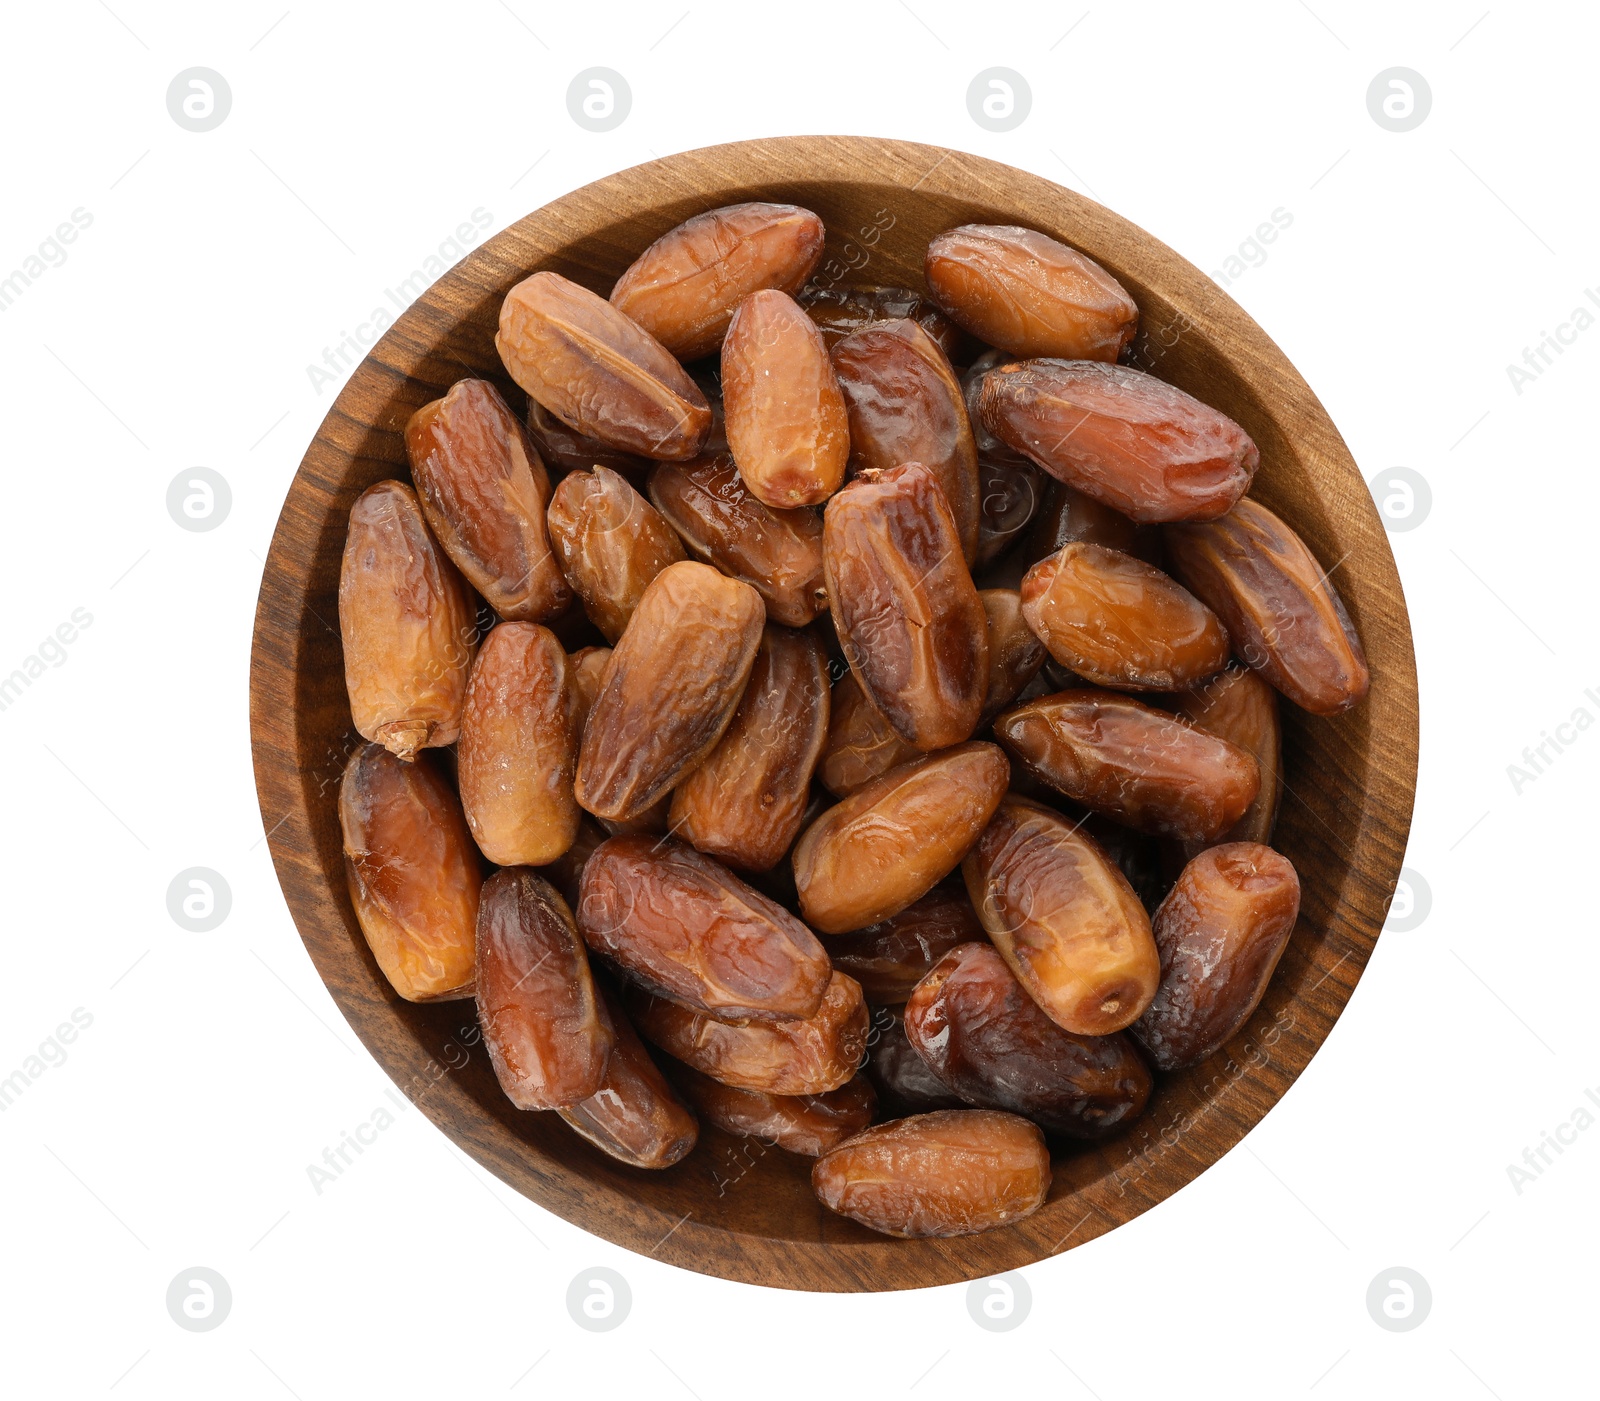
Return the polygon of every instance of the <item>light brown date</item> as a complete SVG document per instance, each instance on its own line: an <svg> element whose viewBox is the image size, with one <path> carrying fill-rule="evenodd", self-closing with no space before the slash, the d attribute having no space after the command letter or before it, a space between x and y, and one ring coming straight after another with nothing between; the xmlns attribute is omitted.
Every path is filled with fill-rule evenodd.
<svg viewBox="0 0 1600 1401"><path fill-rule="evenodd" d="M615 1037L591 976L587 954L565 901L549 883L531 870L508 868L496 872L483 884L476 928L478 1017L495 1074L508 1098L521 1110L548 1110L574 1104L599 1092Z"/></svg>
<svg viewBox="0 0 1600 1401"><path fill-rule="evenodd" d="M601 819L624 820L637 817L667 794L712 751L729 725L753 666L765 622L762 601L753 588L694 561L670 565L651 581L607 664L600 691L589 713L580 749L575 788L579 805Z"/></svg>
<svg viewBox="0 0 1600 1401"><path fill-rule="evenodd" d="M969 1107L938 1080L907 1039L900 1010L879 1006L873 1012L866 1072L878 1092L880 1106L886 1117L894 1118L946 1109L960 1109Z"/></svg>
<svg viewBox="0 0 1600 1401"><path fill-rule="evenodd" d="M675 839L637 835L611 838L595 851L584 868L577 914L585 943L644 988L714 1017L777 1022L812 1017L821 1006L831 973L828 957L816 938L798 919L711 859Z"/></svg>
<svg viewBox="0 0 1600 1401"><path fill-rule="evenodd" d="M1106 1036L1079 1036L1058 1026L1027 993L994 947L983 942L964 944L948 952L913 991L905 1007L904 1024L909 1043L944 1084L973 1107L1011 1111L1032 1120L1048 1134L1087 1139L1104 1138L1141 1113L1152 1089L1152 1076L1126 1033Z"/></svg>
<svg viewBox="0 0 1600 1401"><path fill-rule="evenodd" d="M858 983L835 971L820 1009L810 1019L773 1022L719 1020L636 988L624 989L624 1001L641 1034L667 1053L704 1074L733 1087L784 1095L814 1095L836 1090L854 1077L864 1057L868 1026L867 1009Z"/></svg>
<svg viewBox="0 0 1600 1401"><path fill-rule="evenodd" d="M612 304L644 328L684 362L714 353L721 345L737 305L749 294L769 288L793 294L806 282L822 256L825 232L821 219L811 211L789 204L751 202L717 208L692 217L654 241L619 278L610 295Z"/></svg>
<svg viewBox="0 0 1600 1401"><path fill-rule="evenodd" d="M749 679L733 719L716 748L673 791L668 828L700 850L740 870L759 872L774 868L794 844L810 795L811 780L827 738L830 694L825 650L816 637L769 624L764 630Z"/></svg>
<svg viewBox="0 0 1600 1401"><path fill-rule="evenodd" d="M1014 226L965 225L940 234L929 243L924 272L933 297L953 320L984 342L1015 355L1114 362L1137 330L1138 308L1121 284L1103 267L1071 247L1034 230Z"/></svg>
<svg viewBox="0 0 1600 1401"><path fill-rule="evenodd" d="M622 475L634 485L641 484L652 463L649 459L611 447L597 439L579 433L564 423L536 400L529 398L526 422L529 436L547 467L558 475L604 466Z"/></svg>
<svg viewBox="0 0 1600 1401"><path fill-rule="evenodd" d="M649 478L649 497L695 558L753 586L762 595L769 619L790 628L804 627L828 606L823 573L823 530L821 516L812 509L773 510L749 491L730 455L723 454L684 464L658 464Z"/></svg>
<svg viewBox="0 0 1600 1401"><path fill-rule="evenodd" d="M346 685L356 731L408 761L422 748L451 745L458 737L468 677L477 641L474 600L460 575L433 540L411 487L392 479L371 485L352 505L341 569L338 606Z"/></svg>
<svg viewBox="0 0 1600 1401"><path fill-rule="evenodd" d="M1236 422L1172 385L1129 367L1080 360L1040 359L1001 366L985 375L979 397L979 412L987 429L1057 478L1138 522L1209 520L1227 513L1248 489L1259 461L1258 448Z"/></svg>
<svg viewBox="0 0 1600 1401"><path fill-rule="evenodd" d="M1131 1029L1161 1070L1175 1070L1200 1062L1216 1052L1244 1025L1259 1004L1297 920L1301 886L1292 864L1282 855L1258 843L1236 842L1210 848L1189 862L1153 919L1154 936L1161 956L1161 981L1153 1001Z"/></svg>
<svg viewBox="0 0 1600 1401"><path fill-rule="evenodd" d="M569 669L575 691L576 733L580 741L589 710L598 694L606 665L613 649L606 647L590 646L573 653L569 659Z"/></svg>
<svg viewBox="0 0 1600 1401"><path fill-rule="evenodd" d="M777 510L818 504L832 495L842 481L850 450L849 429L845 403L820 332L792 298L781 291L758 291L739 303L722 345L721 366L728 444L745 485L759 501Z"/></svg>
<svg viewBox="0 0 1600 1401"><path fill-rule="evenodd" d="M1091 684L1123 689L1170 691L1186 688L1224 668L1229 656L1229 636L1214 613L1169 576L1131 555L1095 544L1073 542L1032 566L1021 584L1021 610L1028 626L1057 661Z"/></svg>
<svg viewBox="0 0 1600 1401"><path fill-rule="evenodd" d="M869 1003L887 1007L903 1003L921 980L944 955L957 945L987 938L963 888L938 886L887 920L851 933L830 938L827 947L834 967L858 980Z"/></svg>
<svg viewBox="0 0 1600 1401"><path fill-rule="evenodd" d="M1078 1035L1103 1036L1123 1029L1142 1013L1156 991L1160 967L1147 913L1125 877L1092 839L1056 812L1014 795L1003 802L962 866L969 896L995 947L1031 997L1057 1025Z"/></svg>
<svg viewBox="0 0 1600 1401"><path fill-rule="evenodd" d="M1243 816L1260 789L1260 771L1252 755L1241 747L1125 695L1093 689L1068 690L1028 703L998 717L994 736L1037 777L1084 806L1154 836L1210 841L1221 835Z"/></svg>
<svg viewBox="0 0 1600 1401"><path fill-rule="evenodd" d="M806 831L795 846L792 861L801 912L808 924L823 933L836 934L867 928L904 910L957 867L1003 798L1010 778L1010 766L996 745L972 741L913 761L878 777L826 811Z"/></svg>
<svg viewBox="0 0 1600 1401"><path fill-rule="evenodd" d="M1245 498L1220 520L1165 531L1171 568L1180 580L1220 615L1232 635L1237 655L1294 703L1316 715L1336 715L1359 703L1369 690L1370 676L1362 646L1337 590L1299 536L1277 516L1257 502Z"/></svg>
<svg viewBox="0 0 1600 1401"><path fill-rule="evenodd" d="M887 321L905 319L914 322L936 342L945 356L954 361L963 349L965 339L962 332L925 296L911 289L891 286L857 285L827 288L811 285L803 288L796 298L818 327L831 351L842 339L868 326Z"/></svg>
<svg viewBox="0 0 1600 1401"><path fill-rule="evenodd" d="M575 839L580 813L573 791L574 768L581 729L575 678L566 654L550 630L533 623L503 622L490 631L478 653L470 676L457 751L460 797L474 839L487 859L503 866L538 866L558 859Z"/></svg>
<svg viewBox="0 0 1600 1401"><path fill-rule="evenodd" d="M788 1096L727 1086L684 1065L672 1070L673 1077L686 1099L706 1122L733 1135L760 1139L796 1154L814 1158L870 1126L878 1104L872 1083L859 1074L837 1090L815 1095Z"/></svg>
<svg viewBox="0 0 1600 1401"><path fill-rule="evenodd" d="M832 1210L881 1233L901 1238L953 1237L988 1230L1024 1219L1045 1203L1052 1177L1050 1159L1041 1129L1016 1114L970 1109L933 1112L874 1126L817 1159L812 1171L812 1185L819 1199Z"/></svg>
<svg viewBox="0 0 1600 1401"><path fill-rule="evenodd" d="M829 731L817 778L835 797L843 797L892 768L919 757L922 752L902 738L866 696L853 672L846 671L833 686Z"/></svg>
<svg viewBox="0 0 1600 1401"><path fill-rule="evenodd" d="M562 571L589 617L610 642L616 644L650 582L666 567L687 558L681 541L666 520L619 474L599 464L591 471L573 471L557 486L548 509L550 543Z"/></svg>
<svg viewBox="0 0 1600 1401"><path fill-rule="evenodd" d="M559 1110L561 1118L582 1137L613 1158L638 1168L665 1169L682 1160L696 1146L699 1124L660 1071L625 1015L610 996L601 995L616 1038L600 1089L588 1099Z"/></svg>
<svg viewBox="0 0 1600 1401"><path fill-rule="evenodd" d="M851 462L854 470L893 468L907 462L920 462L935 475L952 512L964 557L969 566L977 559L980 522L980 490L976 451L959 381L939 345L914 321L903 319L873 324L851 334L834 346L830 357L847 405Z"/></svg>
<svg viewBox="0 0 1600 1401"><path fill-rule="evenodd" d="M1240 819L1218 839L1222 841L1270 844L1282 793L1281 734L1277 693L1256 672L1236 664L1176 698L1178 713L1200 728L1248 750L1255 759L1262 778L1258 794ZM1186 844L1185 857L1189 860L1200 852L1198 844L1189 850Z"/></svg>
<svg viewBox="0 0 1600 1401"><path fill-rule="evenodd" d="M559 274L539 271L512 288L502 303L495 343L504 366L518 385L569 427L627 453L659 460L687 460L701 451L713 423L707 399L666 347L612 304Z"/></svg>
<svg viewBox="0 0 1600 1401"><path fill-rule="evenodd" d="M985 589L978 593L986 614L989 658L988 682L983 703L983 714L992 715L1011 704L1040 670L1046 659L1046 649L1025 617L1024 598L1018 591L1007 589Z"/></svg>
<svg viewBox="0 0 1600 1401"><path fill-rule="evenodd" d="M1026 536L1029 527L1044 504L1047 478L1030 462L997 457L980 453L978 458L979 512L976 566L991 564Z"/></svg>
<svg viewBox="0 0 1600 1401"><path fill-rule="evenodd" d="M379 968L402 998L418 1002L470 997L474 990L475 932L482 879L480 863L457 798L448 781L424 755L415 762L403 762L379 744L368 743L353 751L340 784L339 811L349 892L360 925Z"/></svg>
<svg viewBox="0 0 1600 1401"><path fill-rule="evenodd" d="M934 474L917 462L881 471L864 472L829 501L824 514L824 567L832 617L846 659L868 697L901 737L924 752L960 743L971 735L980 717L989 671L986 615L963 558L957 525Z"/></svg>
<svg viewBox="0 0 1600 1401"><path fill-rule="evenodd" d="M404 440L420 504L436 539L463 574L502 619L540 622L566 609L572 594L550 549L546 527L546 511L551 491L547 470L527 434L492 383L467 378L455 384L443 398L420 407L407 422Z"/></svg>

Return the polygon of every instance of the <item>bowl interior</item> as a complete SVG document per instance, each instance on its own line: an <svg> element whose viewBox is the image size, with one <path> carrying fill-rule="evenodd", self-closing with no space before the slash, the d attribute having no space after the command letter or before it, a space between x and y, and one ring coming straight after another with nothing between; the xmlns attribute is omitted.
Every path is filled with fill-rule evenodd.
<svg viewBox="0 0 1600 1401"><path fill-rule="evenodd" d="M263 578L252 661L252 734L263 815L285 895L310 954L353 1027L398 1085L467 1152L542 1206L622 1245L686 1267L766 1285L826 1289L897 1289L981 1277L1078 1245L1141 1212L1194 1178L1240 1138L1284 1092L1328 1033L1370 954L1397 877L1410 819L1417 746L1415 672L1404 602L1386 539L1361 475L1315 397L1270 340L1202 274L1126 220L1040 178L942 148L850 138L790 138L694 151L609 177L533 213L473 253L403 313L359 368L321 427L290 490ZM1293 860L1304 886L1300 922L1260 1008L1224 1051L1196 1068L1160 1078L1148 1112L1119 1138L1058 1155L1051 1199L1035 1217L1005 1230L944 1242L889 1240L823 1210L809 1190L809 1161L710 1129L683 1164L655 1173L623 1167L575 1137L555 1115L516 1111L500 1092L477 1034L471 1002L416 1006L396 997L373 962L346 894L335 799L345 758L357 742L344 690L336 595L348 507L372 481L407 474L401 431L409 414L466 375L490 378L519 411L527 398L507 377L492 345L500 300L532 271L555 270L602 294L648 242L691 214L748 198L793 201L818 211L829 230L819 281L922 286L922 253L934 233L965 222L1029 224L1084 250L1122 280L1142 309L1134 362L1236 418L1261 447L1261 466L1252 494L1288 520L1331 571L1367 648L1374 686L1366 703L1332 722L1283 706L1285 794L1276 844Z"/></svg>

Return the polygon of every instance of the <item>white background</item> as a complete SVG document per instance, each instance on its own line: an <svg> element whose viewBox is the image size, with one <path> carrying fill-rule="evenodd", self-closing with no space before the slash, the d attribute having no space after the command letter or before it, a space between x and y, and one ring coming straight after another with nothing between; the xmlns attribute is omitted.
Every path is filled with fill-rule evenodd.
<svg viewBox="0 0 1600 1401"><path fill-rule="evenodd" d="M1505 369L1597 288L1593 11L1587 7L1369 3L972 5L549 4L193 5L68 0L7 8L1 276L81 207L93 224L0 315L0 376L7 387L1 675L82 607L94 620L0 717L8 920L0 1078L20 1067L77 1007L93 1024L0 1115L5 1231L0 1366L7 1394L140 1397L559 1394L960 1396L1025 1384L1062 1397L1540 1397L1590 1392L1600 1132L1585 1132L1518 1194L1506 1170L1598 1087L1593 801L1600 735L1589 731L1518 794L1506 767L1600 688L1594 633L1596 327L1517 394ZM1432 912L1417 929L1387 932L1345 1015L1308 1071L1244 1144L1175 1198L1103 1239L1028 1269L1032 1316L1004 1335L974 1325L961 1286L873 1298L761 1291L669 1268L591 1238L508 1191L409 1109L321 1196L305 1168L382 1104L387 1081L354 1039L305 956L275 880L253 791L247 733L247 650L262 560L289 480L338 387L313 388L305 370L479 206L498 228L595 177L679 149L759 135L816 132L899 136L990 155L1091 194L1211 271L1280 206L1294 222L1231 288L1321 395L1367 476L1404 464L1432 485L1429 519L1392 540L1411 609L1423 695L1422 765L1408 862L1432 887ZM606 135L580 130L565 109L569 79L595 64L621 71L634 94L630 119ZM214 867L232 886L233 912L213 933L186 933L166 913L167 883L188 866ZM569 1280L598 1264L627 1277L633 1313L616 1332L581 1332L564 1307ZM233 1312L216 1332L180 1331L163 1303L170 1279L199 1264L230 1281ZM180 531L164 504L174 474L204 464L231 484L232 514L209 534ZM1433 1312L1415 1332L1384 1332L1365 1309L1368 1281L1399 1264L1430 1281ZM1028 120L996 135L968 116L966 85L991 64L1021 71L1034 93ZM170 79L195 64L224 74L234 107L211 133L181 130L164 105ZM1425 75L1434 105L1419 129L1396 135L1368 116L1368 82L1397 64Z"/></svg>

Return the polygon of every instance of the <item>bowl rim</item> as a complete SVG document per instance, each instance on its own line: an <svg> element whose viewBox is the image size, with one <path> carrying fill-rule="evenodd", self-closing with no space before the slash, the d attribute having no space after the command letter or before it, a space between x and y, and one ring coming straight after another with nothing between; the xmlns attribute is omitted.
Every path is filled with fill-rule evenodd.
<svg viewBox="0 0 1600 1401"><path fill-rule="evenodd" d="M1201 271L1129 221L1047 179L967 152L893 139L800 135L740 142L683 152L611 174L536 209L480 246L423 292L375 344L330 407L290 485L265 565L251 643L250 729L258 797L280 887L315 968L355 1033L386 1072L456 1144L518 1192L591 1233L655 1259L740 1282L817 1290L882 1290L965 1281L1024 1266L1096 1238L1174 1194L1234 1146L1277 1102L1326 1038L1370 958L1399 875L1411 818L1418 752L1417 686L1409 618L1386 534L1360 472L1320 401L1267 334ZM336 624L312 610L306 540L322 529L348 466L374 428L397 434L404 422L372 423L367 410L444 347L451 327L464 318L493 325L498 305L486 292L510 265L530 272L606 235L625 215L649 211L664 229L702 208L819 184L881 187L904 196L918 191L1029 215L1022 222L1057 234L1123 276L1135 264L1145 333L1229 343L1228 371L1276 426L1280 414L1292 423L1286 452L1359 566L1345 592L1373 665L1374 684L1350 741L1371 763L1335 909L1314 941L1294 937L1272 985L1289 982L1286 995L1268 996L1235 1041L1264 1057L1240 1068L1233 1054L1173 1124L1108 1173L1106 1161L1061 1171L1045 1209L1021 1223L977 1236L915 1242L872 1236L836 1219L808 1239L756 1235L689 1214L677 1222L618 1187L548 1158L463 1093L424 1041L398 1024L404 1007L351 942L353 915L343 883L328 880L313 841L312 782L295 712L303 630L315 622L336 633Z"/></svg>

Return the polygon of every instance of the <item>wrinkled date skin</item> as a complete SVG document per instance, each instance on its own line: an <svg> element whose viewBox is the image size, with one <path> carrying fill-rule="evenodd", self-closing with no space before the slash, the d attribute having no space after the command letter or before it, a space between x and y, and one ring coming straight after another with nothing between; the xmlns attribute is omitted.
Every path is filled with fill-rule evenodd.
<svg viewBox="0 0 1600 1401"><path fill-rule="evenodd" d="M575 692L576 733L580 740L589 710L598 694L606 665L613 649L607 647L585 647L569 657L569 669Z"/></svg>
<svg viewBox="0 0 1600 1401"><path fill-rule="evenodd" d="M983 714L992 715L1011 704L1040 670L1048 654L1026 618L1022 595L1014 589L985 589L978 593L986 614L988 627L989 677L983 704Z"/></svg>
<svg viewBox="0 0 1600 1401"><path fill-rule="evenodd" d="M1017 226L967 225L939 234L929 244L925 258L925 275L934 299L956 322L984 342L1014 355L1114 362L1137 331L1138 308L1121 284L1096 262L1045 234Z"/></svg>
<svg viewBox="0 0 1600 1401"><path fill-rule="evenodd" d="M887 286L853 285L831 288L808 286L798 295L798 301L817 325L830 351L844 338L871 325L894 320L911 320L934 340L946 357L954 361L962 351L965 339L962 332L926 297L911 289Z"/></svg>
<svg viewBox="0 0 1600 1401"><path fill-rule="evenodd" d="M845 402L820 332L790 296L776 290L757 292L739 304L722 346L721 369L728 444L746 486L760 502L777 510L820 504L835 492L842 481L851 446Z"/></svg>
<svg viewBox="0 0 1600 1401"><path fill-rule="evenodd" d="M969 896L994 945L1026 991L1058 1026L1082 1036L1105 1036L1123 1029L1141 1014L1155 993L1161 968L1147 913L1125 877L1094 842L1056 812L1023 798L1007 797L962 866Z"/></svg>
<svg viewBox="0 0 1600 1401"><path fill-rule="evenodd" d="M1011 774L1005 755L992 743L972 742L912 761L879 777L822 814L796 843L792 860L800 908L808 924L823 933L836 934L863 929L903 911L957 867L1002 800Z"/></svg>
<svg viewBox="0 0 1600 1401"><path fill-rule="evenodd" d="M902 738L866 696L853 672L846 671L833 687L829 732L817 777L832 795L842 798L888 770L918 758L922 752Z"/></svg>
<svg viewBox="0 0 1600 1401"><path fill-rule="evenodd" d="M636 988L624 990L625 1003L641 1033L667 1053L705 1075L733 1087L784 1095L817 1095L838 1089L854 1077L864 1057L868 1024L867 1010L859 985L846 975L834 972L819 1011L810 1019L775 1022L718 1020Z"/></svg>
<svg viewBox="0 0 1600 1401"><path fill-rule="evenodd" d="M626 632L614 648L584 729L574 788L580 805L599 818L622 821L637 817L661 799L714 749L730 722L748 681L764 626L764 607L755 589L694 561L670 565L649 584Z"/></svg>
<svg viewBox="0 0 1600 1401"><path fill-rule="evenodd" d="M871 1125L878 1101L871 1082L859 1074L837 1090L818 1095L786 1096L728 1086L683 1065L672 1070L673 1077L686 1099L706 1122L733 1135L760 1139L798 1155L815 1158Z"/></svg>
<svg viewBox="0 0 1600 1401"><path fill-rule="evenodd" d="M874 1009L866 1072L878 1091L880 1105L887 1117L893 1118L945 1109L960 1109L969 1107L937 1078L907 1039L900 1011L884 1007Z"/></svg>
<svg viewBox="0 0 1600 1401"><path fill-rule="evenodd" d="M869 1003L887 1007L903 1003L923 977L949 950L961 944L986 939L986 935L963 889L939 886L885 921L851 933L830 938L827 947L834 967L858 980Z"/></svg>
<svg viewBox="0 0 1600 1401"><path fill-rule="evenodd" d="M1209 848L1186 866L1153 920L1154 936L1161 955L1161 981L1153 1002L1131 1029L1160 1070L1174 1070L1198 1063L1213 1054L1242 1027L1259 1004L1294 927L1299 910L1300 884L1292 863L1269 847L1240 841Z"/></svg>
<svg viewBox="0 0 1600 1401"><path fill-rule="evenodd" d="M669 815L669 830L701 850L739 869L754 872L770 870L788 853L797 836L810 796L811 780L827 738L830 698L826 654L816 637L769 625L765 628L750 677L733 719L715 750L675 788Z"/></svg>
<svg viewBox="0 0 1600 1401"><path fill-rule="evenodd" d="M1038 1124L1047 1134L1090 1139L1104 1138L1141 1113L1152 1089L1151 1074L1126 1033L1083 1037L1063 1030L1032 1000L994 947L985 942L965 944L950 951L913 991L905 1007L904 1024L909 1043L941 1081L971 1106L1018 1113Z"/></svg>
<svg viewBox="0 0 1600 1401"><path fill-rule="evenodd" d="M574 471L557 486L548 510L549 537L561 570L590 618L610 643L616 644L650 582L665 568L687 558L682 543L670 525L621 475L599 464L591 471Z"/></svg>
<svg viewBox="0 0 1600 1401"><path fill-rule="evenodd" d="M634 1167L662 1170L684 1159L698 1141L698 1122L671 1087L615 1001L607 995L601 996L616 1038L600 1089L589 1098L559 1110L562 1119L586 1140L610 1156Z"/></svg>
<svg viewBox="0 0 1600 1401"><path fill-rule="evenodd" d="M502 869L483 883L477 923L477 1008L485 1042L497 1079L510 1101L522 1110L547 1110L572 1105L599 1091L614 1042L614 1033L596 991L585 950L565 901L547 881L528 869Z"/></svg>
<svg viewBox="0 0 1600 1401"><path fill-rule="evenodd" d="M457 798L447 779L425 758L405 763L379 745L370 743L354 750L341 781L339 811L349 891L360 925L380 969L403 999L418 1002L469 997L474 989L475 933L482 879L480 863Z"/></svg>
<svg viewBox="0 0 1600 1401"><path fill-rule="evenodd" d="M627 453L659 460L687 460L700 453L712 426L712 413L706 398L670 352L648 332L601 297L553 272L538 272L513 287L502 304L495 343L504 366L518 385L569 427Z"/></svg>
<svg viewBox="0 0 1600 1401"><path fill-rule="evenodd" d="M577 921L587 944L642 987L717 1018L780 1021L809 1018L818 1012L831 977L829 958L818 941L798 919L709 858L675 839L636 835L610 838L590 856L581 879Z"/></svg>
<svg viewBox="0 0 1600 1401"><path fill-rule="evenodd" d="M1100 545L1132 555L1158 568L1162 564L1160 527L1140 524L1064 483L1051 478L1048 482L1042 509L1033 522L1024 550L1035 560L1056 554L1065 544L1076 541Z"/></svg>
<svg viewBox="0 0 1600 1401"><path fill-rule="evenodd" d="M1166 530L1166 543L1172 572L1221 617L1233 637L1237 655L1298 706L1321 717L1339 714L1363 700L1369 688L1370 676L1362 646L1337 590L1299 536L1267 508L1246 498L1221 520Z"/></svg>
<svg viewBox="0 0 1600 1401"><path fill-rule="evenodd" d="M1154 836L1209 841L1220 836L1242 817L1260 790L1260 770L1248 750L1125 695L1085 688L1061 692L1023 705L995 720L995 737L1035 775L1084 806Z"/></svg>
<svg viewBox="0 0 1600 1401"><path fill-rule="evenodd" d="M546 531L546 510L551 492L548 474L532 442L495 387L485 380L467 379L456 383L444 397L421 407L408 421L405 432L406 449L421 506L433 533L453 562L496 612L506 620L540 622L563 611L571 602L570 590L551 551Z"/></svg>
<svg viewBox="0 0 1600 1401"><path fill-rule="evenodd" d="M1167 575L1131 555L1094 544L1075 542L1033 565L1021 584L1021 608L1028 626L1058 662L1092 684L1124 689L1170 691L1183 689L1223 669L1229 658L1229 637L1215 613Z"/></svg>
<svg viewBox="0 0 1600 1401"><path fill-rule="evenodd" d="M792 629L806 626L828 605L823 573L823 532L821 516L812 509L773 510L748 491L731 456L724 454L685 464L662 464L651 472L648 490L652 501L695 558L753 586L763 597L769 619Z"/></svg>
<svg viewBox="0 0 1600 1401"><path fill-rule="evenodd" d="M717 208L692 217L653 242L619 278L610 295L611 303L685 362L713 354L720 347L738 304L752 293L771 288L793 295L807 281L822 256L825 232L821 219L811 211L789 204L751 202Z"/></svg>
<svg viewBox="0 0 1600 1401"><path fill-rule="evenodd" d="M573 430L535 400L530 398L526 421L529 437L548 468L560 477L572 471L587 470L599 465L620 473L633 484L640 484L653 464L650 460L615 448Z"/></svg>
<svg viewBox="0 0 1600 1401"><path fill-rule="evenodd" d="M872 1127L819 1158L813 1166L812 1185L819 1199L832 1210L881 1233L901 1238L953 1237L984 1231L1025 1219L1045 1203L1052 1177L1050 1159L1041 1129L1017 1115L978 1109L933 1112Z"/></svg>
<svg viewBox="0 0 1600 1401"><path fill-rule="evenodd" d="M832 363L847 404L851 461L855 469L882 470L920 461L938 480L954 517L963 555L969 566L977 559L980 521L980 493L976 452L960 384L940 346L914 321L903 319L871 325L841 340L831 351Z"/></svg>
<svg viewBox="0 0 1600 1401"><path fill-rule="evenodd" d="M1283 785L1281 758L1281 729L1277 694L1257 673L1237 664L1177 697L1177 712L1196 726L1250 751L1261 773L1261 786L1254 801L1239 820L1222 835L1221 841L1269 844L1275 826ZM1199 847L1184 852L1187 859L1198 854Z"/></svg>
<svg viewBox="0 0 1600 1401"><path fill-rule="evenodd" d="M832 617L844 655L867 696L901 737L924 752L960 743L971 735L980 717L989 671L986 615L962 555L955 520L933 473L917 462L860 475L829 501L824 514L824 566Z"/></svg>
<svg viewBox="0 0 1600 1401"><path fill-rule="evenodd" d="M977 466L979 490L978 544L975 565L980 566L991 563L1022 539L1041 508L1046 496L1045 476L1032 464L1023 460L1012 461L979 453Z"/></svg>
<svg viewBox="0 0 1600 1401"><path fill-rule="evenodd" d="M979 413L989 431L1060 480L1139 522L1210 520L1226 514L1248 489L1259 461L1258 448L1235 421L1164 381L1125 366L1087 361L1039 359L999 367L985 376L979 396Z"/></svg>
<svg viewBox="0 0 1600 1401"><path fill-rule="evenodd" d="M477 655L469 682L457 753L460 796L473 837L486 858L502 866L536 866L553 862L567 850L576 835L580 814L572 788L581 723L575 677L566 654L550 630L532 623L504 622L492 629Z"/></svg>
<svg viewBox="0 0 1600 1401"><path fill-rule="evenodd" d="M391 479L370 486L352 505L339 585L339 616L346 685L356 731L408 761L422 748L451 745L458 737L469 672L477 641L474 600L458 572L435 544L411 487Z"/></svg>

